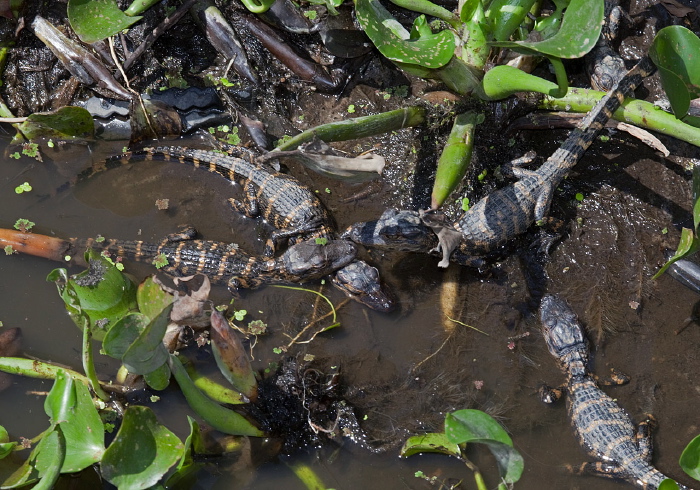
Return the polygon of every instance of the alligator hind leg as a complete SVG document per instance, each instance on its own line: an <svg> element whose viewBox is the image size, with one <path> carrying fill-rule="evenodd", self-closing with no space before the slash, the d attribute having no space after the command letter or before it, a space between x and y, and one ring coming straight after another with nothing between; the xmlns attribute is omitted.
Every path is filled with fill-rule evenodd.
<svg viewBox="0 0 700 490"><path fill-rule="evenodd" d="M502 174L519 178L521 178L525 175L533 173L533 171L521 168L523 165L531 163L536 158L536 153L531 150L526 153L522 156L502 165L501 170Z"/></svg>
<svg viewBox="0 0 700 490"><path fill-rule="evenodd" d="M646 414L646 419L638 424L635 436L636 442L642 457L646 462L651 462L652 454L652 430L657 426L656 419L650 414Z"/></svg>
<svg viewBox="0 0 700 490"><path fill-rule="evenodd" d="M241 201L232 198L228 200L232 208L239 213L244 215L250 218L254 218L260 215L259 205L255 186L251 182L247 182L244 186L245 199Z"/></svg>
<svg viewBox="0 0 700 490"><path fill-rule="evenodd" d="M600 462L588 462L581 464L577 469L569 466L569 470L574 474L579 475L592 475L615 479L625 479L627 475L623 468L617 465Z"/></svg>
<svg viewBox="0 0 700 490"><path fill-rule="evenodd" d="M195 227L191 225L181 225L179 231L166 236L166 240L169 242L178 242L182 241L191 240L195 238L197 234Z"/></svg>

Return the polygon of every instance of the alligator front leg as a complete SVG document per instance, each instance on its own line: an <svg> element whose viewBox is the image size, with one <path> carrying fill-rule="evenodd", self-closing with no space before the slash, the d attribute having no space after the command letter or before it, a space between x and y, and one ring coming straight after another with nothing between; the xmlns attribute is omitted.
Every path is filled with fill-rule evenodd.
<svg viewBox="0 0 700 490"><path fill-rule="evenodd" d="M648 462L651 462L652 454L652 430L657 426L656 419L650 414L646 414L646 419L638 424L635 435L635 440L643 459Z"/></svg>
<svg viewBox="0 0 700 490"><path fill-rule="evenodd" d="M179 231L168 235L164 238L169 242L178 242L190 240L196 238L197 232L193 225L181 225Z"/></svg>
<svg viewBox="0 0 700 490"><path fill-rule="evenodd" d="M256 187L250 182L244 184L244 193L245 197L243 201L231 198L228 201L233 209L239 213L251 218L257 218L260 214L260 209L257 197Z"/></svg>
<svg viewBox="0 0 700 490"><path fill-rule="evenodd" d="M588 475L599 476L614 479L619 479L624 480L628 475L619 465L600 462L588 462L583 464L577 468L569 467L573 474L580 475Z"/></svg>

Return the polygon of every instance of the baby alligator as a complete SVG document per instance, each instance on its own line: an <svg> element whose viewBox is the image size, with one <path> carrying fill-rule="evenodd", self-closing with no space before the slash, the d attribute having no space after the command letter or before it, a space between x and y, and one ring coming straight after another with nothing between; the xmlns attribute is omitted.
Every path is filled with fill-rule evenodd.
<svg viewBox="0 0 700 490"><path fill-rule="evenodd" d="M442 252L442 259L438 265L447 268L451 259L464 265L479 266L482 262L482 257L516 236L524 232L535 222L543 219L549 208L554 190L589 147L595 136L623 101L626 93L631 93L644 77L653 72L654 66L648 58L644 58L633 68L601 99L560 147L535 172L513 165L513 173L519 180L513 184L491 193L477 203L452 224L446 222L444 215L431 211L421 214L411 211L392 212L382 218L391 228L385 231L377 222L357 223L344 234L358 243L370 246L383 246L394 249L414 248L426 243L434 242L435 238L421 237L420 234L430 234L431 228L438 236L437 252ZM420 218L422 225L417 224L416 217ZM425 253L431 249L421 249Z"/></svg>
<svg viewBox="0 0 700 490"><path fill-rule="evenodd" d="M142 160L174 161L204 168L233 182L243 179L244 202L228 199L234 209L251 218L260 216L275 228L266 246L265 256L272 256L277 245L286 238L293 244L300 240L322 239L331 240L337 239L332 221L326 209L311 190L289 175L277 172L267 165L252 163L243 159L209 151L177 147L158 147L122 154L97 163L80 175L79 179L83 180L98 172ZM348 265L349 269L334 275L333 284L352 298L376 310L389 312L394 306L391 295L383 289L376 269L362 261L356 260Z"/></svg>
<svg viewBox="0 0 700 490"><path fill-rule="evenodd" d="M591 456L601 461L594 463L587 463L580 467L582 471L610 478L624 479L644 490L655 490L666 477L650 464L652 447L650 430L651 420L644 421L635 429L629 417L617 403L599 388L588 369L589 349L581 326L576 315L564 300L547 294L542 301L540 310L544 337L550 351L567 375L567 405L571 422L581 444ZM679 489L689 488L679 484Z"/></svg>
<svg viewBox="0 0 700 490"><path fill-rule="evenodd" d="M105 251L128 260L151 263L160 255L168 260L161 270L181 275L206 274L213 283L228 285L232 289L257 287L264 284L297 283L322 277L352 262L357 251L355 245L348 241L333 240L321 246L312 241L301 242L292 246L276 259L251 256L231 244L213 241L191 239L189 234L168 237L159 243L110 239L97 240L72 238L67 240L33 233L24 233L13 230L0 229L0 247L11 246L14 251L60 261L67 255L80 259L86 248L90 247L98 251Z"/></svg>

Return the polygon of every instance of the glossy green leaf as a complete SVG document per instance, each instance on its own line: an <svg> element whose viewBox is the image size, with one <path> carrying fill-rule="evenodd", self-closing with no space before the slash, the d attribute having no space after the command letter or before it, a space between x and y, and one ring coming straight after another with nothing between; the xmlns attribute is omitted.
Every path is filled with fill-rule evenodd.
<svg viewBox="0 0 700 490"><path fill-rule="evenodd" d="M426 37L422 36L415 40L410 40L410 35L392 15L376 0L355 0L357 19L367 35L384 56L393 61L413 64L428 68L438 68L447 64L454 54L455 46L454 35L448 29Z"/></svg>
<svg viewBox="0 0 700 490"><path fill-rule="evenodd" d="M675 253L651 279L656 279L662 275L671 264L696 252L700 249L700 241L691 230L687 228L682 228L681 235L678 247Z"/></svg>
<svg viewBox="0 0 700 490"><path fill-rule="evenodd" d="M435 453L439 453L457 457L461 456L461 452L459 445L449 440L445 433L430 433L421 435L409 437L404 444L400 451L401 457L407 457L415 454L428 452Z"/></svg>
<svg viewBox="0 0 700 490"><path fill-rule="evenodd" d="M137 307L136 298L136 289L133 283L109 261L91 248L86 253L86 261L89 265L89 269L68 278L65 269L57 269L50 273L46 280L55 282L68 311L70 316L80 328L84 328L85 318L89 318L89 323L94 339L102 341L107 330L117 321L131 311L135 311Z"/></svg>
<svg viewBox="0 0 700 490"><path fill-rule="evenodd" d="M542 41L535 42L529 41L507 42L497 42L492 45L504 47L528 54L542 54L567 59L580 58L590 51L595 45L600 35L604 14L604 0L572 0L565 12L561 27L556 34Z"/></svg>
<svg viewBox="0 0 700 490"><path fill-rule="evenodd" d="M147 315L140 313L130 313L122 318L112 326L105 336L102 344L104 352L111 357L121 360L128 349L138 338L152 320Z"/></svg>
<svg viewBox="0 0 700 490"><path fill-rule="evenodd" d="M69 0L67 8L68 17L71 27L83 42L90 44L114 35L127 28L139 20L141 16L127 16L119 9L115 0Z"/></svg>
<svg viewBox="0 0 700 490"><path fill-rule="evenodd" d="M167 362L168 356L168 352L162 341L170 320L170 313L172 309L172 304L166 308L152 321L147 326L141 333L136 341L127 349L122 358L123 363L130 373L137 374L145 374L154 371Z"/></svg>
<svg viewBox="0 0 700 490"><path fill-rule="evenodd" d="M484 98L487 100L499 100L510 96L518 92L534 92L543 93L552 96L560 91L558 85L549 81L507 65L500 65L488 71L485 75L482 81Z"/></svg>
<svg viewBox="0 0 700 490"><path fill-rule="evenodd" d="M700 40L693 32L682 26L669 26L660 30L656 36L650 48L649 54L652 60L658 68L664 90L668 97L675 115L679 118L683 118L687 113L689 106L690 100L700 97L700 61L697 55L700 51Z"/></svg>
<svg viewBox="0 0 700 490"><path fill-rule="evenodd" d="M2 459L12 452L13 448L17 445L17 441L10 442L8 433L4 427L0 425L0 459Z"/></svg>
<svg viewBox="0 0 700 490"><path fill-rule="evenodd" d="M186 359L182 359L188 374L197 388L202 391L205 395L213 400L223 404L241 404L250 403L249 399L240 393L215 381L204 375L198 372L190 362L186 362Z"/></svg>
<svg viewBox="0 0 700 490"><path fill-rule="evenodd" d="M41 481L32 488L39 490L49 490L53 488L60 475L63 463L66 453L66 442L60 425L55 427L51 432L43 437L36 448L34 465Z"/></svg>
<svg viewBox="0 0 700 490"><path fill-rule="evenodd" d="M211 316L211 328L210 332L211 346L217 365L224 376L232 385L235 389L239 391L249 399L253 401L257 398L257 381L251 366L248 354L239 338L233 331L221 312L214 310Z"/></svg>
<svg viewBox="0 0 700 490"><path fill-rule="evenodd" d="M523 472L524 464L522 456L513 447L511 438L500 425L490 416L482 411L469 409L456 411L447 415L445 421L445 433L450 441L456 444L471 443L485 444L496 458L500 474L506 483L513 483L519 480Z"/></svg>
<svg viewBox="0 0 700 490"><path fill-rule="evenodd" d="M184 367L177 356L170 355L169 366L191 408L208 424L215 429L228 434L237 435L245 435L261 437L265 435L256 427L244 417L238 413L220 406L208 398L197 388L189 377Z"/></svg>
<svg viewBox="0 0 700 490"><path fill-rule="evenodd" d="M683 451L680 458L679 463L681 467L685 472L687 474L697 480L700 480L700 436L696 436L686 447Z"/></svg>
<svg viewBox="0 0 700 490"><path fill-rule="evenodd" d="M134 0L124 12L127 16L135 16L140 14L144 12L149 8L161 0Z"/></svg>
<svg viewBox="0 0 700 490"><path fill-rule="evenodd" d="M428 0L391 0L392 3L409 10L427 15L432 17L436 17L449 23L456 29L460 28L460 23L458 17L450 11ZM421 17L426 18L423 16L418 16Z"/></svg>
<svg viewBox="0 0 700 490"><path fill-rule="evenodd" d="M144 374L144 379L148 385L150 387L155 390L160 391L164 390L169 386L171 373L168 365L164 363L158 368L148 373Z"/></svg>
<svg viewBox="0 0 700 490"><path fill-rule="evenodd" d="M137 300L139 311L151 319L157 318L161 311L174 301L174 296L164 291L158 284L153 281L153 277L149 276L137 287Z"/></svg>
<svg viewBox="0 0 700 490"><path fill-rule="evenodd" d="M59 371L52 387L44 403L44 410L49 417L52 424L58 424L66 421L75 407L76 403L76 393L74 387L74 381L64 371Z"/></svg>
<svg viewBox="0 0 700 490"><path fill-rule="evenodd" d="M182 457L184 446L178 437L158 422L155 415L149 408L141 406L130 406L125 412L121 426L114 440L105 451L101 464L101 474L106 480L120 488L128 488L132 490L144 489L156 484Z"/></svg>
<svg viewBox="0 0 700 490"><path fill-rule="evenodd" d="M486 18L486 15L482 3L480 2L470 18L466 20L464 26L464 32L462 35L463 46L458 56L466 65L482 72L492 50L487 41L492 40L491 26Z"/></svg>
<svg viewBox="0 0 700 490"><path fill-rule="evenodd" d="M202 463L197 462L193 459L195 454L199 448L203 447L203 443L199 425L191 416L187 417L190 428L190 432L185 441L183 453L174 473L170 475L165 484L165 488L181 488L194 487L194 481L192 485L182 486L187 479L192 478L193 474L201 467Z"/></svg>
<svg viewBox="0 0 700 490"><path fill-rule="evenodd" d="M507 41L525 19L533 6L536 0L494 0L489 6L486 15L491 26L493 37L496 41Z"/></svg>
<svg viewBox="0 0 700 490"><path fill-rule="evenodd" d="M70 106L65 106L54 111L43 113L34 113L29 115L26 120L19 125L18 129L27 139L32 140L40 138L64 140L85 139L94 139L94 122L90 113L85 108Z"/></svg>
<svg viewBox="0 0 700 490"><path fill-rule="evenodd" d="M657 490L679 490L679 486L678 485L674 480L667 478L666 478L659 485Z"/></svg>

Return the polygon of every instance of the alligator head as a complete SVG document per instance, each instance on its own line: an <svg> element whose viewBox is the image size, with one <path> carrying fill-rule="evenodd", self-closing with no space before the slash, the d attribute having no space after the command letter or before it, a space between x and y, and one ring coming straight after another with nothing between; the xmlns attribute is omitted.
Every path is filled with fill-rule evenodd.
<svg viewBox="0 0 700 490"><path fill-rule="evenodd" d="M407 210L386 209L378 220L358 223L351 226L343 233L343 237L351 240L356 243L372 247L380 247L392 250L403 251L428 252L437 246L438 240L432 229L424 224L418 212Z"/></svg>
<svg viewBox="0 0 700 490"><path fill-rule="evenodd" d="M375 310L385 312L392 311L395 307L395 302L391 294L382 286L377 269L362 261L356 260L348 265L338 270L333 277L333 284L339 289L343 291L351 298Z"/></svg>
<svg viewBox="0 0 700 490"><path fill-rule="evenodd" d="M569 368L572 362L576 360L586 363L588 358L588 348L586 338L576 315L569 305L559 297L552 295L545 295L541 302L540 313L544 337L551 354L559 360L563 367Z"/></svg>
<svg viewBox="0 0 700 490"><path fill-rule="evenodd" d="M314 240L309 240L290 246L280 258L283 262L285 269L291 275L300 277L304 280L319 278L347 265L354 260L357 253L357 248L352 242L345 240L329 240L324 244L318 243Z"/></svg>

